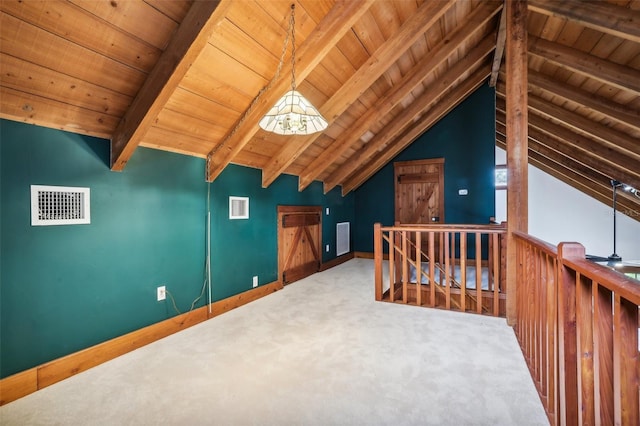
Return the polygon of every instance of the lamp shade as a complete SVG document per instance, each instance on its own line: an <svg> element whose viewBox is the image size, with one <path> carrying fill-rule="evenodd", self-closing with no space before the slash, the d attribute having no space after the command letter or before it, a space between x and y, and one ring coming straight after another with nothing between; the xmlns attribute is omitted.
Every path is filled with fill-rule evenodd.
<svg viewBox="0 0 640 426"><path fill-rule="evenodd" d="M297 134L306 135L322 131L327 128L328 123L315 107L296 90L290 90L281 97L265 116L259 121L259 126L264 130L278 134L285 135L293 135Z"/></svg>

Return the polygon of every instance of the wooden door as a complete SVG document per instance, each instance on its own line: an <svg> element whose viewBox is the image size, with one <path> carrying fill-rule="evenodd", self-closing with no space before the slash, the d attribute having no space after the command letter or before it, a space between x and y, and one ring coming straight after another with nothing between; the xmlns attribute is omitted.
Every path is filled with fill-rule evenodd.
<svg viewBox="0 0 640 426"><path fill-rule="evenodd" d="M395 220L397 224L425 224L444 223L444 158L438 158L394 163L395 189ZM424 233L421 243L423 252L427 252L428 242L428 235ZM438 252L439 240L436 236L436 252Z"/></svg>
<svg viewBox="0 0 640 426"><path fill-rule="evenodd" d="M322 230L321 226L322 206L278 206L278 272L283 284L288 284L310 275L320 270L321 264L321 240Z"/></svg>

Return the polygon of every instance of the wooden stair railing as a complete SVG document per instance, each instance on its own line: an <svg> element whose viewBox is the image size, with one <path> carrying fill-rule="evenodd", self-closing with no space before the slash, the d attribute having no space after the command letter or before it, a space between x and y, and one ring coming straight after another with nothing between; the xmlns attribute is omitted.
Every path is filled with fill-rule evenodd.
<svg viewBox="0 0 640 426"><path fill-rule="evenodd" d="M576 243L561 243L557 248L523 233L515 232L517 268L516 321L514 330L551 425L603 424L640 425L640 355L638 343L640 292L640 283L601 265L586 260L584 247Z"/></svg>
<svg viewBox="0 0 640 426"><path fill-rule="evenodd" d="M374 228L375 239L374 256L376 260L376 300L413 304L420 306L438 307L468 312L484 313L497 316L504 315L504 304L506 296L501 278L504 274L501 252L506 227L493 225L401 225L387 228L377 224ZM382 286L382 273L383 251L385 247L389 260L389 289L384 292ZM468 268L476 274L475 288L468 288L467 273ZM483 290L482 271L484 266L488 270L489 290ZM410 274L409 267L415 269L415 281ZM476 243L468 246L468 238ZM459 267L459 278L456 277L456 267ZM429 266L422 268L425 260Z"/></svg>

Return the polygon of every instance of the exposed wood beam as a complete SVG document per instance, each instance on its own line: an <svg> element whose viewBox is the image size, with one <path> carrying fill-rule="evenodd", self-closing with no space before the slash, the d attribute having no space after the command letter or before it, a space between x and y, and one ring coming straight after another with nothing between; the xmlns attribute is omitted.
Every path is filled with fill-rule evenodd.
<svg viewBox="0 0 640 426"><path fill-rule="evenodd" d="M607 145L609 145L621 155L635 157L636 161L640 161L640 144L638 144L637 139L632 137L625 133L616 130L591 120L581 115L563 108L534 95L530 95L528 102L529 109L535 111L536 113L561 122L565 126L590 137L598 140ZM499 85L497 92L502 96L505 96L506 91L504 85Z"/></svg>
<svg viewBox="0 0 640 426"><path fill-rule="evenodd" d="M620 155L604 144L573 132L565 127L551 122L533 113L529 118L530 134L536 141L579 162L612 178L626 183L635 187L640 183L640 170L637 166L637 160ZM500 98L496 104L497 112L497 120L501 117L499 113L504 111L504 103Z"/></svg>
<svg viewBox="0 0 640 426"><path fill-rule="evenodd" d="M342 183L342 194L345 195L359 187L403 150L457 106L486 81L490 73L490 65L486 64L476 71L454 88L447 93L446 97L442 97L434 107L429 110L392 141L386 144L387 148L379 153L364 166ZM325 193L329 191L325 184ZM461 76L455 80L460 81Z"/></svg>
<svg viewBox="0 0 640 426"><path fill-rule="evenodd" d="M518 289L516 265L517 261L516 246L514 232L528 232L528 144L527 71L527 0L512 0L505 3L505 10L507 17L506 60L505 58L507 96L506 101L507 178L507 253L506 288L507 292L506 311L507 322L511 325L515 324L516 318L516 293Z"/></svg>
<svg viewBox="0 0 640 426"><path fill-rule="evenodd" d="M640 161L640 146L637 139L626 134L593 121L583 116L565 109L536 96L529 96L529 109L553 119L561 122L566 126L600 141L605 144L609 145L622 155L630 155Z"/></svg>
<svg viewBox="0 0 640 426"><path fill-rule="evenodd" d="M482 28L499 10L493 3L481 3L472 13L448 38L443 40L418 62L402 78L385 96L380 98L343 134L327 148L307 167L299 179L299 190L303 190L324 172L334 159L339 157L352 147L371 126L389 114L391 110L415 89L425 78L424 70L437 68L464 43L476 33L468 29ZM486 46L489 52L494 43L493 37L489 36L479 43L479 50L485 50L480 46Z"/></svg>
<svg viewBox="0 0 640 426"><path fill-rule="evenodd" d="M611 205L612 190L609 181L602 183L594 181L576 172L570 167L557 163L552 159L529 148L529 164L552 176L577 190L582 192L607 205ZM640 211L640 201L638 204L627 195L623 200L622 196L618 196L618 203L619 211L636 220L640 220L640 215L636 212ZM506 137L501 134L496 134L496 145L501 148L506 150ZM529 143L535 145L535 141L530 140Z"/></svg>
<svg viewBox="0 0 640 426"><path fill-rule="evenodd" d="M529 35L529 53L536 56L546 59L562 67L626 91L630 91L637 96L640 96L640 78L638 78L638 71L632 68L617 64L572 48Z"/></svg>
<svg viewBox="0 0 640 426"><path fill-rule="evenodd" d="M207 44L209 36L213 29L222 22L231 3L231 0L221 0L219 1L198 1L194 2L169 44L148 76L131 105L119 123L111 138L111 169L117 171L123 170L127 162L144 137L151 125L197 57Z"/></svg>
<svg viewBox="0 0 640 426"><path fill-rule="evenodd" d="M369 9L375 0L338 0L313 31L297 49L297 60L295 69L298 82L303 81L334 47L337 43ZM241 119L217 146L208 154L207 181L213 181L256 134L259 129L259 121L265 114L290 86L291 64L284 64L279 79L274 80L270 90L266 91L256 100L255 105L244 113Z"/></svg>
<svg viewBox="0 0 640 426"><path fill-rule="evenodd" d="M376 81L388 68L389 64L394 62L420 38L424 36L425 28L430 28L455 4L455 0L448 0L444 2L426 2L404 23L400 29L381 46L323 106L318 108L331 124ZM262 186L267 187L314 142L319 135L318 134L296 139L295 143L287 143L282 148L269 162L263 169Z"/></svg>
<svg viewBox="0 0 640 426"><path fill-rule="evenodd" d="M565 18L601 32L638 43L640 43L640 11L601 1L569 1L529 0L529 10L549 16Z"/></svg>
<svg viewBox="0 0 640 426"><path fill-rule="evenodd" d="M529 87L535 87L555 96L558 96L566 100L580 105L588 109L603 115L612 120L640 132L640 111L628 107L614 102L610 100L587 92L567 84L556 81L545 75L529 69Z"/></svg>
<svg viewBox="0 0 640 426"><path fill-rule="evenodd" d="M332 188L339 184L374 156L391 144L396 136L401 133L414 117L421 115L439 101L440 97L445 96L449 90L457 85L470 69L475 69L491 50L494 44L490 44L488 53L485 49L476 48L465 57L461 59L442 76L430 84L418 98L402 112L402 120L392 120L347 161L346 161L325 180L324 189L325 193L329 192Z"/></svg>
<svg viewBox="0 0 640 426"><path fill-rule="evenodd" d="M505 11L504 6L501 14L499 26L496 38L496 45L489 84L490 87L495 87L499 74L499 72L503 57L505 44L506 40L506 15Z"/></svg>

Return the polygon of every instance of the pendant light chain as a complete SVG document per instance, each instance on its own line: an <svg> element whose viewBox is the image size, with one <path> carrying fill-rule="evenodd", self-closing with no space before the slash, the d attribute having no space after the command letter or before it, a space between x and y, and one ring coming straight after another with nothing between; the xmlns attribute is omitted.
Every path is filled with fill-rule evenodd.
<svg viewBox="0 0 640 426"><path fill-rule="evenodd" d="M295 23L294 14L295 4L291 4L291 15L289 21L289 25L283 45L278 65L274 76L267 85L262 88L251 102L250 104L227 137L212 150L208 156L207 163L209 163L211 157L217 153L221 148L225 146L228 141L237 131L244 122L264 93L272 88L273 84L278 80L283 65L290 36L293 40L292 55L292 84L295 91L295 72L294 68L295 58ZM207 170L209 169L208 164L207 165Z"/></svg>
<svg viewBox="0 0 640 426"><path fill-rule="evenodd" d="M295 68L295 55L296 51L295 28L295 4L292 4L291 7L290 28L292 43L291 67L292 71L292 80L291 82L292 90L296 91ZM286 49L286 43L285 46Z"/></svg>

